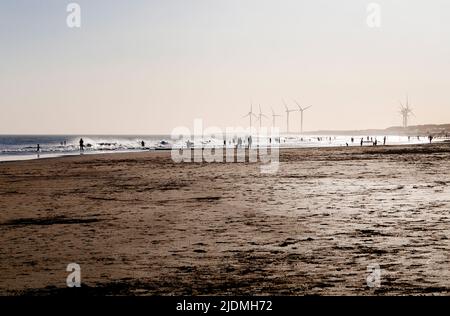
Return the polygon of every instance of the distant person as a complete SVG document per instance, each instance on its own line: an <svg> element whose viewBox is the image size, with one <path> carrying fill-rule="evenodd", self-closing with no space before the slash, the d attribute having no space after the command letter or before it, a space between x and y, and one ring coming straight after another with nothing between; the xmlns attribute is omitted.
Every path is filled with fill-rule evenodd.
<svg viewBox="0 0 450 316"><path fill-rule="evenodd" d="M140 146L145 147L145 143L142 139L141 144L142 145Z"/></svg>
<svg viewBox="0 0 450 316"><path fill-rule="evenodd" d="M433 138L433 137L431 134L429 137L429 141L431 145Z"/></svg>
<svg viewBox="0 0 450 316"><path fill-rule="evenodd" d="M351 139L351 143L354 143L354 138L352 137Z"/></svg>
<svg viewBox="0 0 450 316"><path fill-rule="evenodd" d="M360 143L361 146L363 146L363 138L361 138Z"/></svg>
<svg viewBox="0 0 450 316"><path fill-rule="evenodd" d="M40 144L37 144L37 150L35 151L40 152Z"/></svg>
<svg viewBox="0 0 450 316"><path fill-rule="evenodd" d="M84 151L84 141L81 137L79 142L80 150L80 151Z"/></svg>
<svg viewBox="0 0 450 316"><path fill-rule="evenodd" d="M375 141L373 143L374 146L377 146L377 142L378 144L377 139L375 139Z"/></svg>
<svg viewBox="0 0 450 316"><path fill-rule="evenodd" d="M387 138L388 137L384 136L383 141L383 145L386 145L386 142Z"/></svg>
<svg viewBox="0 0 450 316"><path fill-rule="evenodd" d="M349 145L346 141L346 147L350 146Z"/></svg>

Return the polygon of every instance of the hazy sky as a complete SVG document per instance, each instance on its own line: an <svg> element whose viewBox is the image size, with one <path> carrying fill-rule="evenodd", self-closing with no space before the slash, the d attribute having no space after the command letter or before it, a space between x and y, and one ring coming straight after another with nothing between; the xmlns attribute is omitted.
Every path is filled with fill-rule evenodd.
<svg viewBox="0 0 450 316"><path fill-rule="evenodd" d="M192 126L194 118L202 118L206 126L248 126L248 120L241 117L248 112L251 99L269 115L271 105L280 115L283 110L281 97L290 102L293 98L313 107L305 113L305 130L382 128L401 124L397 103L409 93L415 115L410 124L450 123L450 0L393 0L389 1L333 0L129 0L77 0L81 7L81 28L68 28L66 24L66 5L73 1L53 0L1 0L0 5L0 134L22 133L127 134L169 133L176 126ZM367 5L373 1L381 5L381 27L372 29L367 24ZM299 130L300 114L291 113L291 130ZM278 121L285 130L285 116Z"/></svg>

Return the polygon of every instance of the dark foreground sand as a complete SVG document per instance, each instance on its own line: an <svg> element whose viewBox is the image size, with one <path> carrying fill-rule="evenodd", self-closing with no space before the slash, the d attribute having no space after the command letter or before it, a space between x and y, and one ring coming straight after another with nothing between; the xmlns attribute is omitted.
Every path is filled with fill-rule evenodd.
<svg viewBox="0 0 450 316"><path fill-rule="evenodd" d="M248 295L359 294L450 294L450 143L423 146L282 150L280 171L273 175L261 174L258 164L239 163L215 164L173 163L168 152L102 155L0 163L0 294L59 294L74 290L66 287L67 263L80 263L83 287L76 290L89 294L133 294L138 295L167 294L244 294ZM382 270L380 288L369 288L366 283L369 264L379 264Z"/></svg>

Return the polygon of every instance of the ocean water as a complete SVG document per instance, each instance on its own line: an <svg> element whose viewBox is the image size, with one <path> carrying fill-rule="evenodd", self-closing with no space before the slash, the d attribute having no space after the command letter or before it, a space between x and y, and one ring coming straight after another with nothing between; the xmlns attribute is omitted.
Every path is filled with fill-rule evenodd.
<svg viewBox="0 0 450 316"><path fill-rule="evenodd" d="M83 137L85 148L84 154L92 154L118 152L126 152L148 150L169 149L173 147L186 147L186 140L172 140L170 135L73 135L0 135L0 161L22 160L53 157L79 154L79 140ZM319 147L350 146L360 146L360 138L365 140L364 146L372 145L371 139L377 139L379 145L383 144L383 136L370 136L368 141L366 136L318 136L281 135L279 139L270 139L266 137L252 136L252 145L268 145L272 142L276 142L280 147ZM429 142L426 137L387 136L387 145L416 144ZM190 147L196 148L210 146L218 146L223 147L223 141L212 137L206 136L202 137L192 137L190 141ZM234 147L239 136L242 140L242 144L246 146L248 139L246 135L234 135L227 138L226 147ZM39 153L37 149L38 143L40 147Z"/></svg>
<svg viewBox="0 0 450 316"><path fill-rule="evenodd" d="M0 135L0 161L19 160L52 157L79 154L79 140L83 138L85 148L84 153L89 154L115 152L150 150L152 148L161 147L161 142L168 142L171 136L163 135L110 135L104 136L90 135L86 136L70 135ZM37 150L38 143L40 148L39 153ZM144 146L142 146L142 141L144 141Z"/></svg>

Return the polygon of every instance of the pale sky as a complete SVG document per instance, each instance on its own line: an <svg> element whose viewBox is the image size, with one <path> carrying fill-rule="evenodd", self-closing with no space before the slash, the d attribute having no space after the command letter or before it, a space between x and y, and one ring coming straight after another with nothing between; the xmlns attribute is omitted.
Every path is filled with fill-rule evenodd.
<svg viewBox="0 0 450 316"><path fill-rule="evenodd" d="M382 128L402 124L397 104L408 92L415 115L410 124L450 123L450 0L393 0L389 1L335 0L116 0L77 0L81 7L81 28L68 28L66 24L66 6L72 1L54 0L1 0L0 8L0 134L168 134L177 126L192 127L194 118L202 118L206 126L248 126L248 120L241 117L248 112L251 100L268 115L271 108L283 115L282 97L293 105L293 98L313 107L305 112L305 130ZM373 1L381 5L381 24L378 29L367 26L367 5ZM299 131L300 113L291 113L291 131ZM287 127L283 116L278 122L283 131ZM264 123L270 127L271 119Z"/></svg>

